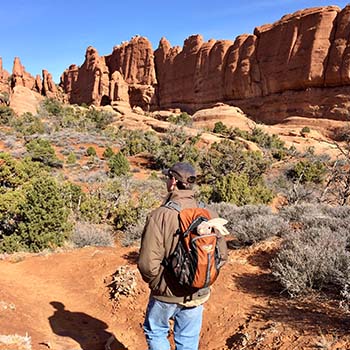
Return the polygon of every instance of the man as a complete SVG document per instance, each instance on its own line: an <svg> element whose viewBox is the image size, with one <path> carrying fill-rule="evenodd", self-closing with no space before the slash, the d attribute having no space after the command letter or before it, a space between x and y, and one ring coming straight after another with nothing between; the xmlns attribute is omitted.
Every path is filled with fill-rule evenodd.
<svg viewBox="0 0 350 350"><path fill-rule="evenodd" d="M142 236L138 267L144 280L148 283L151 291L144 324L144 330L149 350L171 350L167 339L169 331L169 320L174 319L174 338L177 350L197 350L202 321L203 304L210 298L210 288L204 288L191 293L180 286L174 278L164 268L162 261L174 251L178 238L176 234L179 227L178 211L162 206L151 212L148 218ZM168 195L164 204L171 201L179 205L181 209L199 207L194 197L193 186L196 180L196 171L189 163L180 162L175 164L169 169L163 172L167 177L167 187ZM219 244L220 254L223 261L227 261L227 247L223 238L219 236ZM218 217L215 213L211 212L212 217Z"/></svg>

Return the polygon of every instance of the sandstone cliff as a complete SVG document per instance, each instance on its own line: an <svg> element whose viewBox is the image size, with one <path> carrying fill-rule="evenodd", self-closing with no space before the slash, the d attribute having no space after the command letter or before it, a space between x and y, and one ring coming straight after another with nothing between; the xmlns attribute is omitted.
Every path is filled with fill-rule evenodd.
<svg viewBox="0 0 350 350"><path fill-rule="evenodd" d="M15 57L13 65L12 74L10 75L7 71L2 68L2 60L0 57L0 92L7 94L8 98L4 99L0 98L0 103L8 103L13 109L19 115L25 112L30 112L34 114L37 112L37 109L44 96L47 97L59 98L58 88L53 81L52 76L47 70L42 70L42 78L38 75L34 78L30 73L26 72L25 68L18 57Z"/></svg>
<svg viewBox="0 0 350 350"><path fill-rule="evenodd" d="M270 123L277 122L289 116L296 115L334 119L347 119L350 111L350 5L341 10L337 5L303 10L285 16L275 23L256 27L253 34L242 34L233 41L225 40L210 40L205 42L201 35L194 35L186 39L182 48L173 46L164 38L160 39L159 47L153 52L150 42L145 38L137 36L115 48L109 56L100 57L95 49L88 48L84 64L80 67L73 65L68 68L61 77L61 85L72 103L112 104L122 101L147 109L157 109L180 108L191 113L199 109L209 107L218 102L222 102L240 107L254 119Z"/></svg>
<svg viewBox="0 0 350 350"><path fill-rule="evenodd" d="M191 113L203 108L211 107L219 102L237 106L254 119L268 123L278 122L287 117L295 115L310 117L344 120L349 119L350 103L350 4L341 10L338 6L319 7L302 10L285 16L275 23L263 25L254 29L254 34L242 34L233 41L227 40L213 40L205 41L201 35L193 35L185 40L183 47L172 47L165 37L160 40L158 48L154 51L151 44L147 38L136 36L129 41L115 47L110 55L100 56L95 48L89 46L86 51L85 60L82 66L72 65L62 74L60 85L71 103L140 107L145 110L179 108ZM0 57L0 91L4 91L14 98L15 88L20 87L46 97L57 97L59 93L50 73L43 69L42 76L33 77L27 71L16 56L11 75L2 68L2 61Z"/></svg>

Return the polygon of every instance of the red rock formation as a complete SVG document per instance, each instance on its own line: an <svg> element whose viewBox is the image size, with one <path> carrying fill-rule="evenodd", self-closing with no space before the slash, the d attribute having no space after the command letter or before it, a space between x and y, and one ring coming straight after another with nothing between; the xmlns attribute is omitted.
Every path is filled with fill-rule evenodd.
<svg viewBox="0 0 350 350"><path fill-rule="evenodd" d="M153 50L151 44L147 38L136 36L131 39L131 42L126 42L118 46L114 47L112 54L106 57L107 64L111 73L118 71L120 72L128 84L133 84L152 85L156 83L156 79L155 75Z"/></svg>
<svg viewBox="0 0 350 350"><path fill-rule="evenodd" d="M223 97L225 100L229 100L233 98L243 99L261 95L260 78L260 73L256 55L256 43L257 37L253 35L242 35L237 37L233 45L229 49L226 60L223 82L224 90Z"/></svg>
<svg viewBox="0 0 350 350"><path fill-rule="evenodd" d="M57 88L54 82L53 81L52 76L46 69L42 70L42 89L38 90L45 96L48 97L55 97L57 93Z"/></svg>
<svg viewBox="0 0 350 350"><path fill-rule="evenodd" d="M350 6L347 6L341 11L337 17L335 24L335 29L334 38L332 41L332 45L330 50L327 68L325 78L325 83L327 86L345 84L350 84Z"/></svg>
<svg viewBox="0 0 350 350"><path fill-rule="evenodd" d="M79 69L76 65L71 65L63 74L61 78L61 84L64 88L64 90L69 96L69 101L72 103L77 103L79 104L84 103L98 105L110 103L109 96L109 71L104 58L99 56L97 50L91 46L86 49L85 62Z"/></svg>
<svg viewBox="0 0 350 350"><path fill-rule="evenodd" d="M297 12L291 15L284 16L281 20L271 25L267 25L256 28L254 33L258 37L257 52L257 57L261 79L260 83L263 95L268 95L288 90L305 89L309 87L319 86L323 86L324 78L324 70L327 57L331 44L333 27L333 23L339 11L339 7L334 6L319 8L315 8Z"/></svg>
<svg viewBox="0 0 350 350"><path fill-rule="evenodd" d="M110 56L99 57L95 49L89 48L84 63L81 67L73 66L66 70L61 79L61 85L72 103L89 103L102 104L115 101L129 101L131 106L140 106L144 109L153 108L180 108L189 112L212 106L219 101L240 107L255 119L267 122L275 122L292 115L298 115L339 119L347 118L350 112L350 5L341 10L338 6L326 6L299 11L283 17L275 23L256 27L253 34L239 35L234 42L226 40L210 40L205 42L200 35L194 35L185 40L183 48L172 47L166 39L162 38L156 51L152 51L151 45L146 38L137 36L115 48Z"/></svg>
<svg viewBox="0 0 350 350"><path fill-rule="evenodd" d="M35 90L35 78L25 71L25 68L21 63L20 59L17 57L15 57L13 66L11 82L11 87L13 88L17 86L22 86L30 89L31 90Z"/></svg>
<svg viewBox="0 0 350 350"><path fill-rule="evenodd" d="M3 68L2 59L0 56L0 91L3 92L9 93L10 89L9 78L10 77L9 73L5 70Z"/></svg>

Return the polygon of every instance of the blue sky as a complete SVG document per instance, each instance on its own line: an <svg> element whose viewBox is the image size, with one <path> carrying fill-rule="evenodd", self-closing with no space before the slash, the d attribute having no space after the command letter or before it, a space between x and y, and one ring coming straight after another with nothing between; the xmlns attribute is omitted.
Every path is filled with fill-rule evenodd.
<svg viewBox="0 0 350 350"><path fill-rule="evenodd" d="M114 46L129 40L135 35L145 36L151 41L154 51L157 47L162 36L166 37L173 46L177 45L182 46L185 39L193 34L202 34L205 40L214 39L233 39L242 33L253 33L255 27L277 21L284 15L301 9L318 6L335 5L344 8L348 1L300 0L174 0L109 0L105 1L87 0L11 0L2 2L1 9L0 32L2 33L0 41L0 56L3 60L3 67L11 73L14 57L18 56L28 72L34 76L41 73L42 69L47 69L53 76L57 84L63 71L72 64L82 65L86 49L90 45L97 49L100 55L107 55L111 53Z"/></svg>

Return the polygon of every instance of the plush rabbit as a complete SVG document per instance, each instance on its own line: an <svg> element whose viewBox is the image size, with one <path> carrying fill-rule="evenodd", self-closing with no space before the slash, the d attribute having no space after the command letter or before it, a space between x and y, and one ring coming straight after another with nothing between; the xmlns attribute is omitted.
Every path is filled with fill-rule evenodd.
<svg viewBox="0 0 350 350"><path fill-rule="evenodd" d="M231 234L229 232L224 226L228 221L222 218L215 218L207 221L203 221L197 228L197 230L198 234L202 235L203 234L209 234L212 232L212 228L216 234L227 235Z"/></svg>

